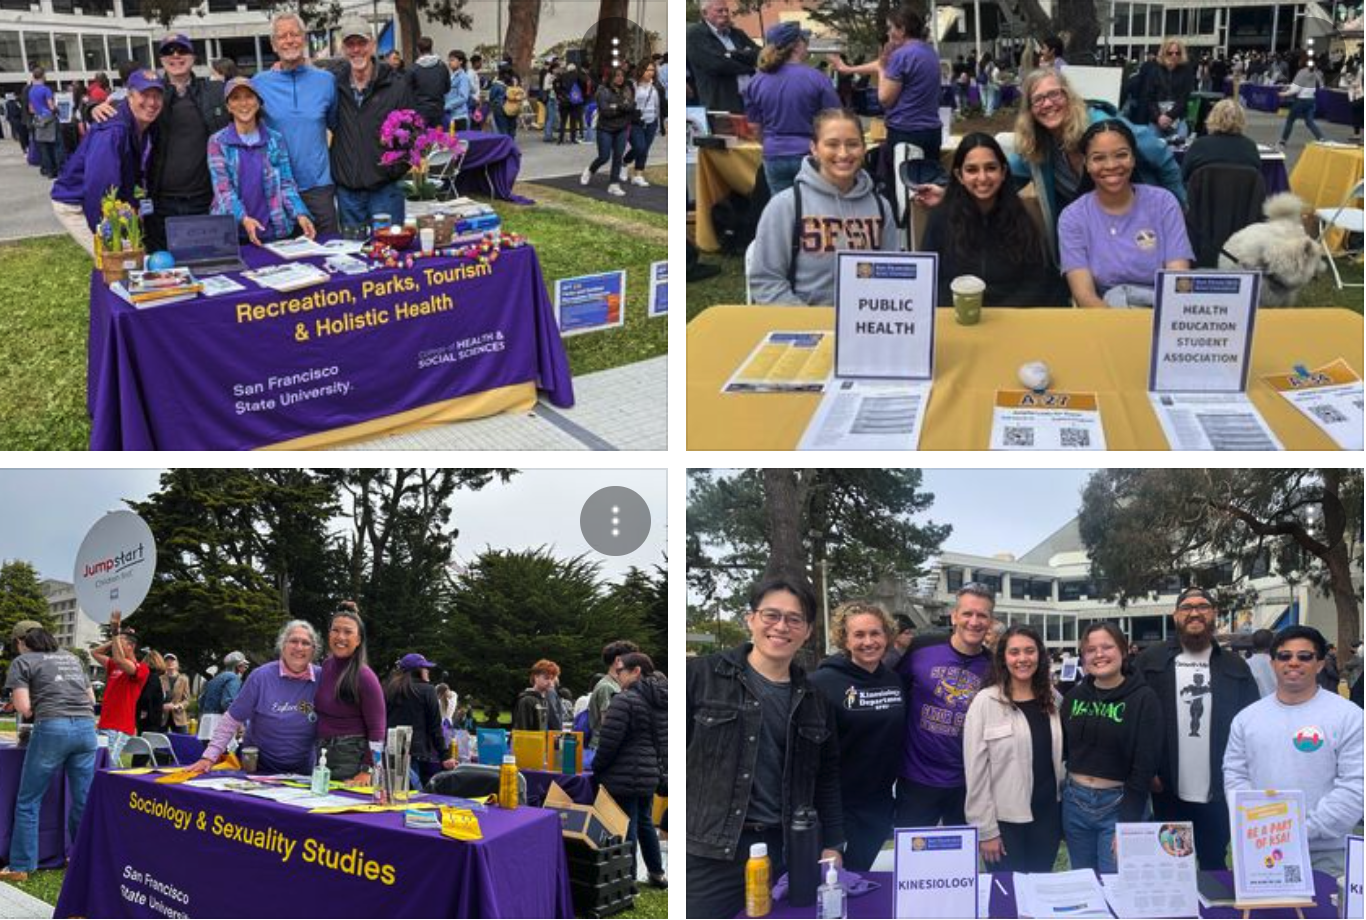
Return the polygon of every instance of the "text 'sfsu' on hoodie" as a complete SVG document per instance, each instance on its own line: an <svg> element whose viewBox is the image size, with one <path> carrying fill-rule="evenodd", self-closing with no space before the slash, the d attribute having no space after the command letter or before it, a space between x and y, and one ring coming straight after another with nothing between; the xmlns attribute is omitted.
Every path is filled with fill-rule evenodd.
<svg viewBox="0 0 1366 920"><path fill-rule="evenodd" d="M860 169L850 190L842 193L821 175L813 158L807 157L793 183L801 186L802 222L794 281L788 282L796 215L794 191L788 188L771 199L760 219L753 248L749 278L752 299L756 304L833 306L835 290L836 252L843 250L899 251L900 247L890 204L879 201L868 173Z"/></svg>
<svg viewBox="0 0 1366 920"><path fill-rule="evenodd" d="M825 698L834 714L841 753L840 770L842 797L846 811L859 811L861 802L871 805L890 804L899 766L906 721L905 697L900 676L881 664L871 673L842 654L836 654L823 660L809 680Z"/></svg>
<svg viewBox="0 0 1366 920"><path fill-rule="evenodd" d="M1088 676L1065 696L1061 713L1064 736L1064 754L1068 771L1125 783L1118 818L1120 822L1142 821L1150 786L1162 756L1164 739L1161 705L1155 691L1131 675L1119 686L1108 690L1094 686L1094 676Z"/></svg>

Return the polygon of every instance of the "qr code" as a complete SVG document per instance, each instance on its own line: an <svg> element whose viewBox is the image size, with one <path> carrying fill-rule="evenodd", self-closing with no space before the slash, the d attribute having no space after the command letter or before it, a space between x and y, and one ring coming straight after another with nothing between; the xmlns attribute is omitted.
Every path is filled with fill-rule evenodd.
<svg viewBox="0 0 1366 920"><path fill-rule="evenodd" d="M1328 404L1320 404L1307 407L1317 417L1319 421L1325 424L1339 424L1348 422L1347 417L1340 412L1336 407Z"/></svg>
<svg viewBox="0 0 1366 920"><path fill-rule="evenodd" d="M1032 447L1034 443L1034 429L1008 426L1004 430L1004 444L1008 447Z"/></svg>
<svg viewBox="0 0 1366 920"><path fill-rule="evenodd" d="M1062 428L1060 432L1060 440L1062 448L1089 448L1091 444L1090 431L1085 429Z"/></svg>
<svg viewBox="0 0 1366 920"><path fill-rule="evenodd" d="M1301 873L1301 866L1288 864L1284 866L1285 882L1289 884L1295 884L1302 882Z"/></svg>

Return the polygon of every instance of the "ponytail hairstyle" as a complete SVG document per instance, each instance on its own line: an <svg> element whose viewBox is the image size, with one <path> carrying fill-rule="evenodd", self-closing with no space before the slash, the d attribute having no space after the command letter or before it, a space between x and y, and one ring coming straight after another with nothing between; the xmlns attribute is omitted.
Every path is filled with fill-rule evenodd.
<svg viewBox="0 0 1366 920"><path fill-rule="evenodd" d="M368 664L366 648L367 644L365 625L359 613L358 606L354 601L347 600L339 603L329 622L329 628L339 618L348 618L356 624L359 636L359 642L355 651L350 657L338 681L337 690L338 699L350 705L359 705L361 696L360 689L360 673Z"/></svg>
<svg viewBox="0 0 1366 920"><path fill-rule="evenodd" d="M772 73L791 60L800 42L800 40L782 45L766 44L761 51L756 65L758 70L765 73Z"/></svg>

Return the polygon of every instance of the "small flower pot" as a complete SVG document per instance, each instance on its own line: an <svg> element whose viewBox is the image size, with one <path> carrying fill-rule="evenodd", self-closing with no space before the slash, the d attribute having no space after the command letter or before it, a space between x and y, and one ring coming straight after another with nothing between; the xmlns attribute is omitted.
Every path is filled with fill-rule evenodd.
<svg viewBox="0 0 1366 920"><path fill-rule="evenodd" d="M105 283L109 284L126 281L130 271L142 270L146 250L140 249L124 249L112 252L105 250L100 252L100 267Z"/></svg>

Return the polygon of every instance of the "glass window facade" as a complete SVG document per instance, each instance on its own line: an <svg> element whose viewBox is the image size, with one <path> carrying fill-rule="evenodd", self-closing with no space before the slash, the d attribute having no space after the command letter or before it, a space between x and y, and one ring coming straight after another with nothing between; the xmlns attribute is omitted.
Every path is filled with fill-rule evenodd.
<svg viewBox="0 0 1366 920"><path fill-rule="evenodd" d="M18 32L10 31L0 32L0 72L20 72L24 70L20 37Z"/></svg>
<svg viewBox="0 0 1366 920"><path fill-rule="evenodd" d="M95 34L85 34L81 38L82 53L84 68L89 71L106 71L110 69L103 35Z"/></svg>
<svg viewBox="0 0 1366 920"><path fill-rule="evenodd" d="M28 68L31 69L36 66L40 66L47 70L53 69L54 61L51 48L50 33L46 32L24 32L24 46Z"/></svg>
<svg viewBox="0 0 1366 920"><path fill-rule="evenodd" d="M73 33L55 33L54 38L54 43L56 50L57 70L62 71L80 70L83 66L83 60L79 36Z"/></svg>

